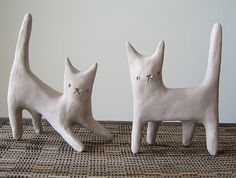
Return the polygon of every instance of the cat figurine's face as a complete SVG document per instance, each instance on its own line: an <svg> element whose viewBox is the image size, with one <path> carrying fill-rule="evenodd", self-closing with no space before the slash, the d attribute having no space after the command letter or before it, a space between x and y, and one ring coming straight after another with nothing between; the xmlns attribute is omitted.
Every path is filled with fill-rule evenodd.
<svg viewBox="0 0 236 178"><path fill-rule="evenodd" d="M133 89L133 91L135 91L139 93L149 92L148 90L156 89L157 87L161 87L163 83L162 80L162 71L163 59L164 43L165 42L161 41L158 46L154 54L150 56L144 56L137 52L133 46L129 43L127 43L127 52L129 64L130 72L130 77Z"/></svg>
<svg viewBox="0 0 236 178"><path fill-rule="evenodd" d="M88 70L83 72L78 70L73 66L68 58L65 61L65 65L64 84L64 93L68 99L79 102L86 102L91 96L92 89L97 68L97 64L92 65Z"/></svg>

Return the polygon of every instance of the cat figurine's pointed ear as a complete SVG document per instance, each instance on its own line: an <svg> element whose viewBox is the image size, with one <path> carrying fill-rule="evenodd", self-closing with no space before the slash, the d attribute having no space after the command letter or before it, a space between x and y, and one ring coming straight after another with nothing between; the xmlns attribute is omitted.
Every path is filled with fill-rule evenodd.
<svg viewBox="0 0 236 178"><path fill-rule="evenodd" d="M163 57L164 52L165 44L163 40L161 40L158 45L153 55L152 54L153 58L159 58Z"/></svg>
<svg viewBox="0 0 236 178"><path fill-rule="evenodd" d="M68 57L65 59L65 73L77 73L80 71L76 69L71 63Z"/></svg>
<svg viewBox="0 0 236 178"><path fill-rule="evenodd" d="M131 61L141 58L143 56L128 42L126 43L127 53L128 58L130 65L131 63Z"/></svg>
<svg viewBox="0 0 236 178"><path fill-rule="evenodd" d="M159 43L157 48L152 56L152 59L157 61L159 66L160 64L162 66L163 65L164 53L165 44L163 40L162 39Z"/></svg>
<svg viewBox="0 0 236 178"><path fill-rule="evenodd" d="M94 64L86 71L85 72L86 76L90 78L91 80L95 80L94 79L96 75L97 68L98 64L96 63Z"/></svg>

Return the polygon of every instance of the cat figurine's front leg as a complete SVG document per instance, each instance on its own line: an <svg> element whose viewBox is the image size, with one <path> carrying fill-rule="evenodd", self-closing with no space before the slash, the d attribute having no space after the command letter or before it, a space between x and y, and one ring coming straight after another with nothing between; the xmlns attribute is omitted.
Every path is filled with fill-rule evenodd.
<svg viewBox="0 0 236 178"><path fill-rule="evenodd" d="M149 123L148 121L147 136L147 143L150 144L154 144L157 134L159 126L160 128L161 122L162 121L150 121Z"/></svg>
<svg viewBox="0 0 236 178"><path fill-rule="evenodd" d="M52 125L53 127L63 138L73 149L79 152L80 152L84 151L85 147L83 143L81 141L78 135L77 135L71 130L72 126L73 125L67 125L69 124L64 125L62 124L58 124L58 126Z"/></svg>
<svg viewBox="0 0 236 178"><path fill-rule="evenodd" d="M131 151L135 154L139 152L142 139L143 129L145 123L140 119L138 118L134 118L133 121L132 127L131 142Z"/></svg>
<svg viewBox="0 0 236 178"><path fill-rule="evenodd" d="M78 117L78 123L82 126L94 133L96 135L106 140L111 140L113 137L109 132L108 130L104 129L104 127L96 121L93 117L94 116L90 116L84 119L79 119Z"/></svg>

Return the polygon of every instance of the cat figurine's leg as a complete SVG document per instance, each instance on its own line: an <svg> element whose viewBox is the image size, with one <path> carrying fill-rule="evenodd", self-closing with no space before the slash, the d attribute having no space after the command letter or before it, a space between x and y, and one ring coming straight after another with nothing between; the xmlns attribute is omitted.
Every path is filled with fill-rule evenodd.
<svg viewBox="0 0 236 178"><path fill-rule="evenodd" d="M79 124L86 128L87 129L91 131L96 135L102 138L107 140L111 140L113 137L114 136L110 134L108 130L104 128L104 127L91 117L88 117L88 118L81 120L79 120Z"/></svg>
<svg viewBox="0 0 236 178"><path fill-rule="evenodd" d="M84 151L85 147L81 141L80 140L78 136L72 131L71 132L71 128L70 127L66 127L62 126L58 129L56 129L67 143L75 150L79 152L80 152Z"/></svg>
<svg viewBox="0 0 236 178"><path fill-rule="evenodd" d="M13 134L13 138L18 140L19 139L22 137L23 132L22 115L22 109L18 108L19 107L10 106L9 109L9 115L10 125L12 129Z"/></svg>
<svg viewBox="0 0 236 178"><path fill-rule="evenodd" d="M134 119L133 121L132 130L131 145L131 150L134 154L138 153L140 148L142 137L143 130L144 124L143 122L137 119Z"/></svg>
<svg viewBox="0 0 236 178"><path fill-rule="evenodd" d="M42 133L42 124L41 119L42 115L38 113L34 112L30 112L32 116L32 122L36 133L40 133L38 134Z"/></svg>
<svg viewBox="0 0 236 178"><path fill-rule="evenodd" d="M217 116L213 114L209 114L206 119L204 123L204 124L206 131L206 136L207 146L208 152L212 155L216 155L218 150L218 138L219 140L218 131L218 121Z"/></svg>
<svg viewBox="0 0 236 178"><path fill-rule="evenodd" d="M182 141L184 146L189 146L192 142L192 140L196 124L196 122L194 121L189 120L187 121L182 121Z"/></svg>
<svg viewBox="0 0 236 178"><path fill-rule="evenodd" d="M147 135L147 143L150 144L154 144L157 134L158 129L161 124L161 121L151 121L153 122L148 122Z"/></svg>

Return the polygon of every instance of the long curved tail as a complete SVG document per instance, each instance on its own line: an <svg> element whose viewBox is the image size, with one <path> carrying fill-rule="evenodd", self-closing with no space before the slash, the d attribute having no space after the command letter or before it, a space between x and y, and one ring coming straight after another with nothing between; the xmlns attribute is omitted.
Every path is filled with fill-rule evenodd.
<svg viewBox="0 0 236 178"><path fill-rule="evenodd" d="M15 57L13 66L17 66L22 68L23 69L29 69L29 58L28 60L29 54L29 43L31 31L32 25L32 18L31 14L26 14L24 17L19 34L17 44L15 53Z"/></svg>
<svg viewBox="0 0 236 178"><path fill-rule="evenodd" d="M219 23L215 23L213 27L210 39L210 43L208 60L208 64L206 74L204 79L203 84L204 85L208 87L217 87L218 89L220 72L221 60L222 42L222 28L220 24Z"/></svg>

